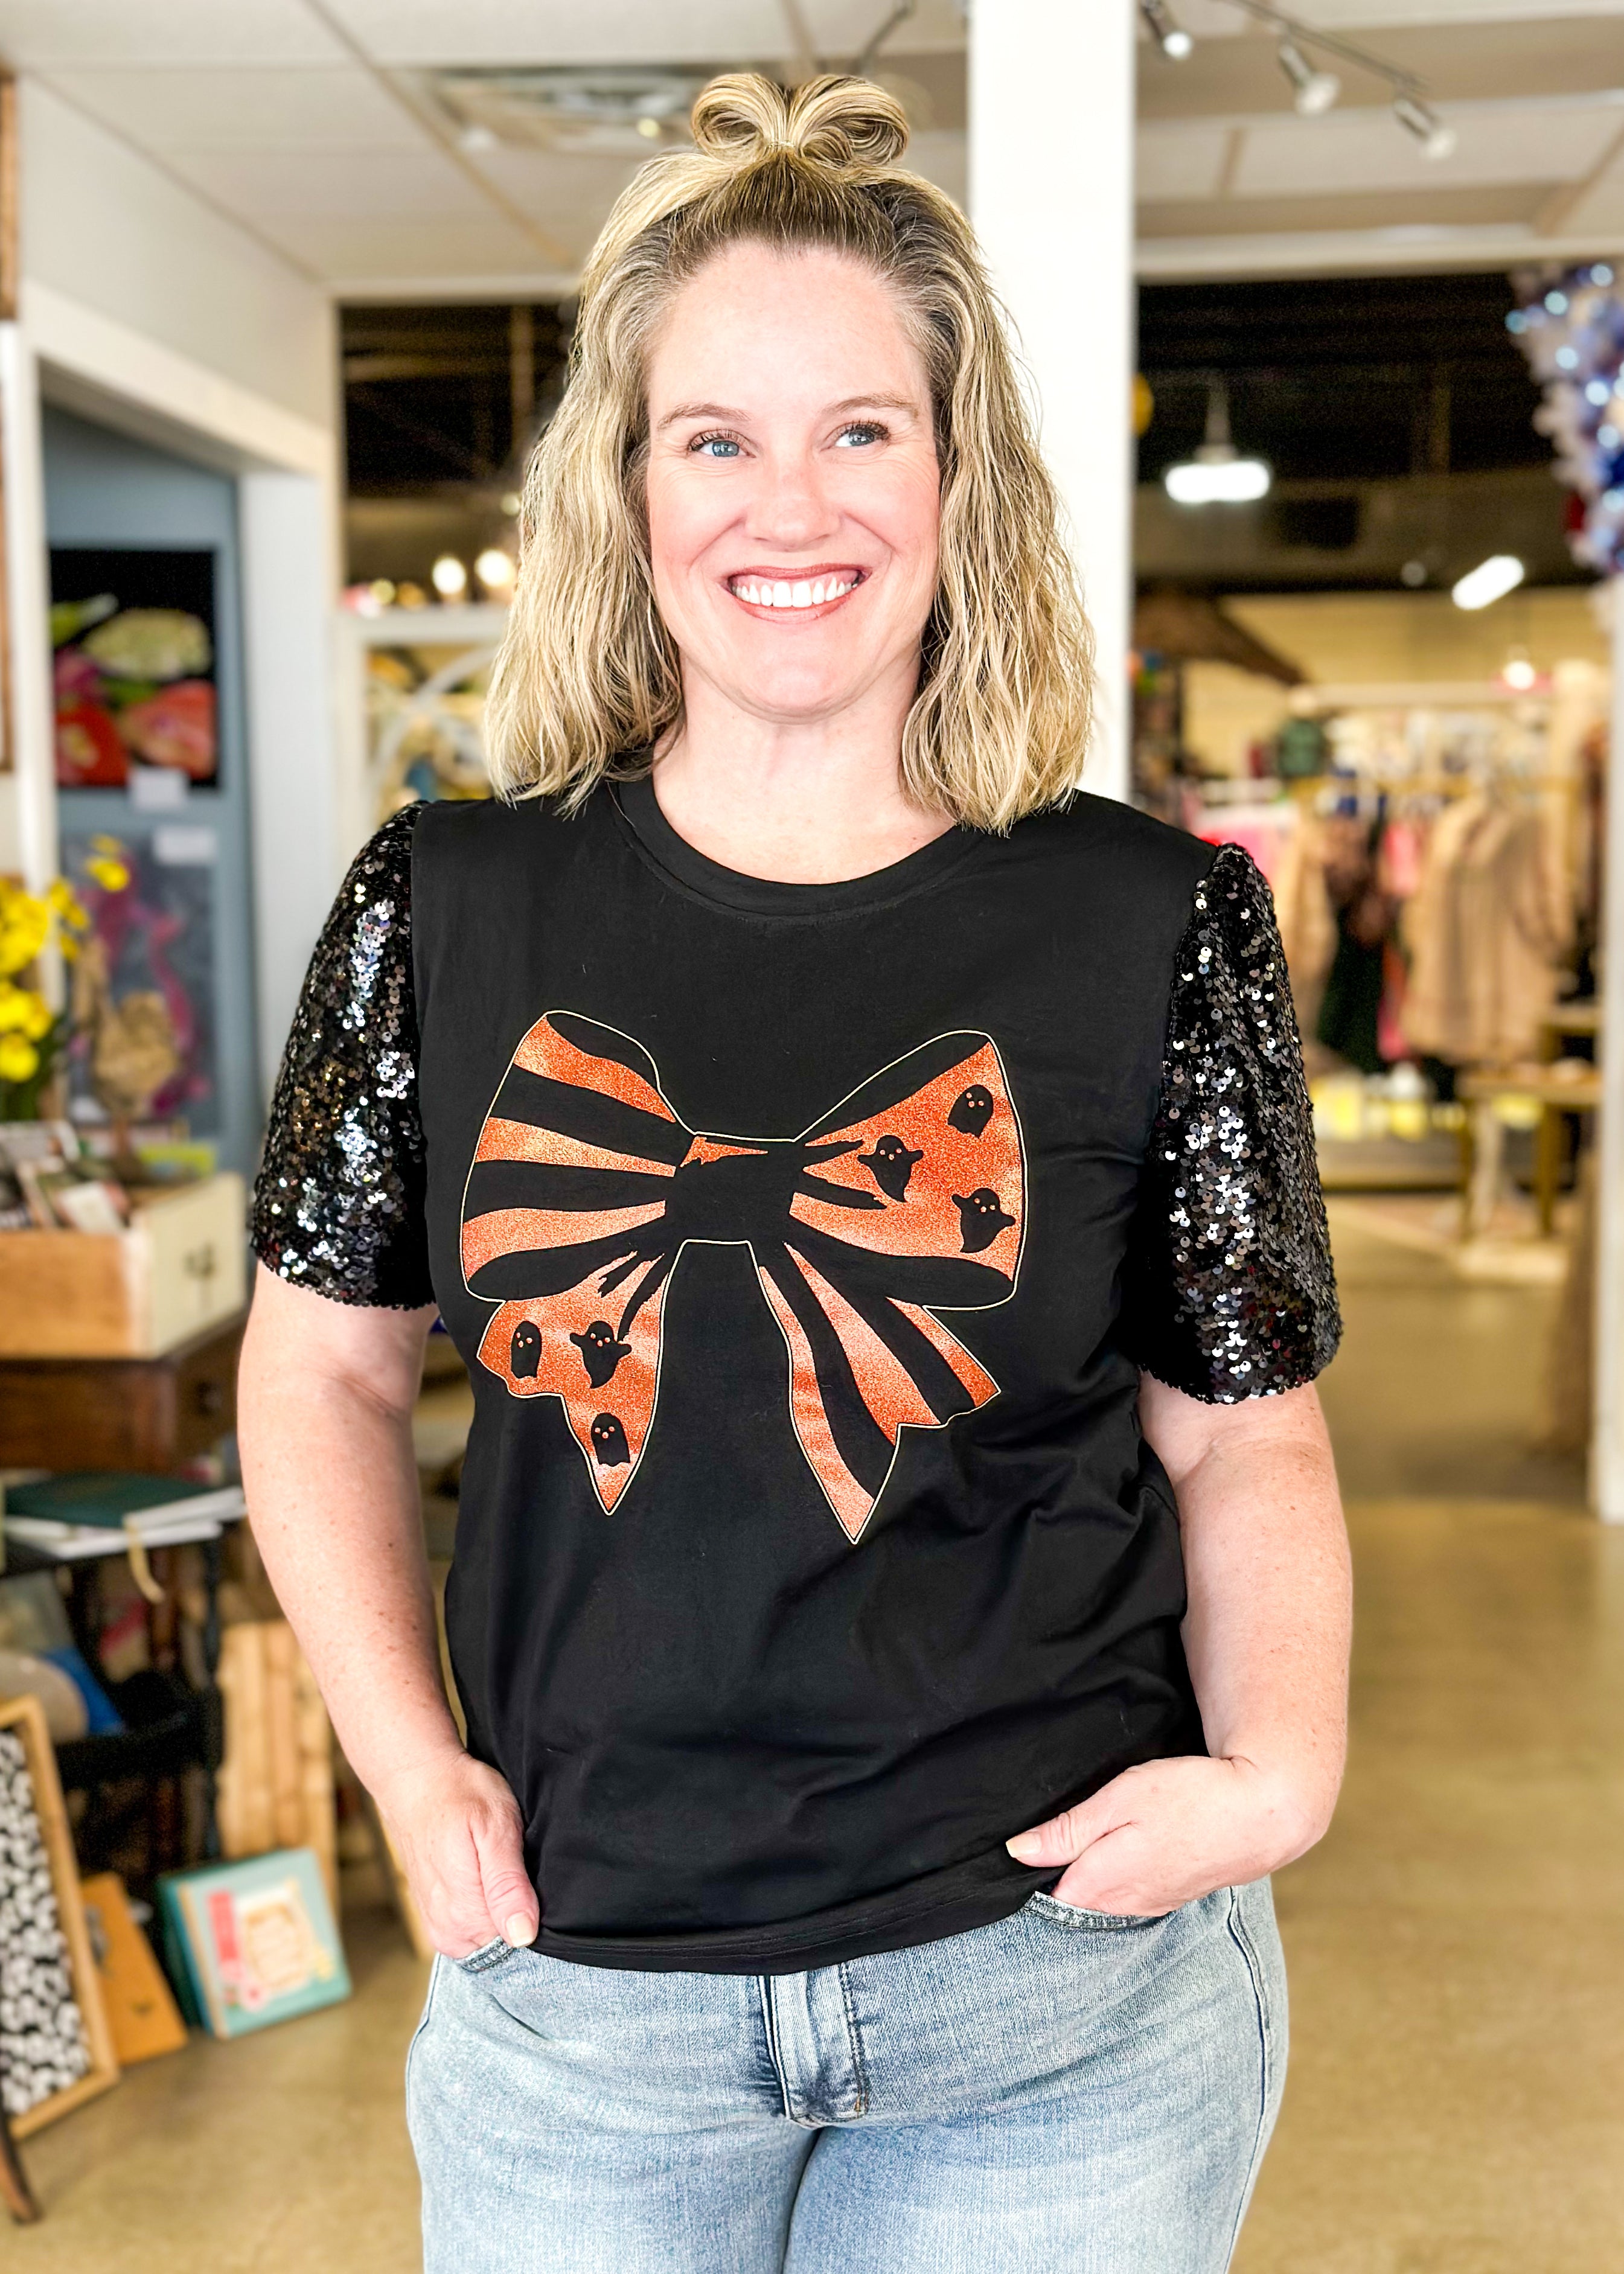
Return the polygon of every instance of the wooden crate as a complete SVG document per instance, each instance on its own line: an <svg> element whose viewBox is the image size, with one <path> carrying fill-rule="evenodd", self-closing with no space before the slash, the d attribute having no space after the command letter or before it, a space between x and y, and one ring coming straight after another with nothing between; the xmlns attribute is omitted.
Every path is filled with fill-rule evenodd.
<svg viewBox="0 0 1624 2274"><path fill-rule="evenodd" d="M231 1860L285 1848L310 1847L317 1855L335 1918L339 1913L331 1731L326 1709L290 1628L282 1620L237 1623L225 1629L217 1680L224 1699L225 1751L217 1782L217 1815L223 1855Z"/></svg>
<svg viewBox="0 0 1624 2274"><path fill-rule="evenodd" d="M244 1191L241 1178L226 1172L149 1199L138 1207L129 1229L109 1234L34 1229L0 1231L0 1358L150 1358L161 1355L241 1309L246 1296Z"/></svg>

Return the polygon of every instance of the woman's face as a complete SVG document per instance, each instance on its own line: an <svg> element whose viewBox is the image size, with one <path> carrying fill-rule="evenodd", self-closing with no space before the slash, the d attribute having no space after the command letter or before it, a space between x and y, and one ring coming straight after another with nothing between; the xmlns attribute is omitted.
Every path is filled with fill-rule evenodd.
<svg viewBox="0 0 1624 2274"><path fill-rule="evenodd" d="M657 603L681 654L686 683L697 673L730 703L760 719L792 723L833 717L879 689L911 702L938 570L939 480L927 373L890 288L866 265L821 249L786 252L744 242L721 253L677 294L656 339L649 370L648 522Z"/></svg>

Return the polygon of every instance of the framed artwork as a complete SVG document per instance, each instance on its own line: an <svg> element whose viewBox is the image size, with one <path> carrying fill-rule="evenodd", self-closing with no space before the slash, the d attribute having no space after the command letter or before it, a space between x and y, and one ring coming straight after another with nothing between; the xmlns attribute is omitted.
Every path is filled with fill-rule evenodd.
<svg viewBox="0 0 1624 2274"><path fill-rule="evenodd" d="M211 549L120 549L64 546L50 549L51 622L57 785L61 789L122 787L144 767L179 772L194 787L214 786L219 779L218 697L215 678L215 558Z"/></svg>
<svg viewBox="0 0 1624 2274"><path fill-rule="evenodd" d="M90 953L75 968L80 1029L69 1058L70 1096L81 1101L94 1096L92 1053L123 1035L132 1048L162 1035L173 1062L147 1108L149 1118L163 1122L184 1117L192 1135L213 1136L220 1128L215 964L216 836L212 825L188 822L163 824L144 836L117 837L64 828L60 863L91 917ZM114 890L102 883L109 856L128 880Z"/></svg>
<svg viewBox="0 0 1624 2274"><path fill-rule="evenodd" d="M33 1696L0 1701L0 1982L4 1984L6 2013L0 2019L0 2095L12 2137L20 2140L113 2085L120 2075L89 1937L71 1838L43 1708Z"/></svg>

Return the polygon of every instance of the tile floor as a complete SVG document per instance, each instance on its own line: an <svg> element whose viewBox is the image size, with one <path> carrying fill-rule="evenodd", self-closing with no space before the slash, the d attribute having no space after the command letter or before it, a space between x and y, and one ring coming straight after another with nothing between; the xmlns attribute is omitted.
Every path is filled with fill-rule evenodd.
<svg viewBox="0 0 1624 2274"><path fill-rule="evenodd" d="M1354 1750L1344 1801L1333 1834L1277 1887L1293 1982L1293 2066L1283 2116L1237 2258L1237 2274L1615 2274L1624 2263L1624 1974L1617 1919L1624 1869L1624 1539L1587 1521L1575 1466L1530 1450L1539 1425L1539 1359L1554 1293L1545 1286L1462 1285L1436 1257L1382 1240L1355 1214L1336 1224L1350 1337L1325 1389L1351 1507L1360 1595ZM230 2046L196 2041L29 2143L25 2152L48 2216L36 2230L0 2232L6 2274L411 2274L415 2258L415 2181L400 2112L399 2069L420 1999L422 1975L386 1913L358 1897L345 1921L357 1995L350 2004Z"/></svg>

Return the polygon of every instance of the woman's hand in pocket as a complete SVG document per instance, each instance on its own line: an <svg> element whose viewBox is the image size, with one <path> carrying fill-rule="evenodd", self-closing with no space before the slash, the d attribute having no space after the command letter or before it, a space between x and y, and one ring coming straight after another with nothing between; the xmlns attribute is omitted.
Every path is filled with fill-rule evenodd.
<svg viewBox="0 0 1624 2274"><path fill-rule="evenodd" d="M460 1750L417 1766L374 1796L395 1844L432 1946L450 1958L460 1959L500 1938L516 1946L529 1946L539 1930L539 1905L525 1866L521 1815L512 1792L500 1774Z"/></svg>
<svg viewBox="0 0 1624 2274"><path fill-rule="evenodd" d="M1272 1775L1247 1759L1177 1757L1129 1768L1085 1801L1008 1841L1009 1852L1024 1864L1068 1866L1051 1893L1062 1902L1125 1916L1164 1914L1222 1886L1258 1879L1303 1853L1325 1829L1284 1776Z"/></svg>

